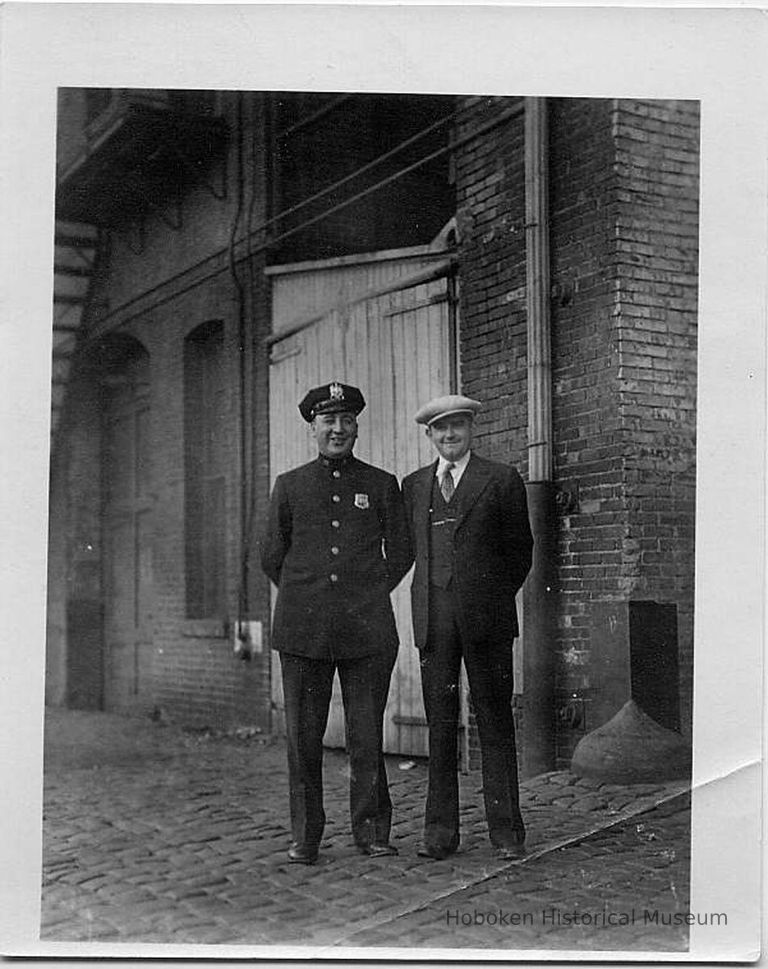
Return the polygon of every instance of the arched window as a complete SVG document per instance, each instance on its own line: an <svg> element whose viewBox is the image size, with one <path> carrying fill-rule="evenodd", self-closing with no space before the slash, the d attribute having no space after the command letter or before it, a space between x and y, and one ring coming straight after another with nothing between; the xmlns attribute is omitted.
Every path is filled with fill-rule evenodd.
<svg viewBox="0 0 768 969"><path fill-rule="evenodd" d="M226 390L223 323L214 321L200 325L186 338L184 352L185 513L186 612L189 619L223 617L227 610L226 567L226 464L224 427Z"/></svg>

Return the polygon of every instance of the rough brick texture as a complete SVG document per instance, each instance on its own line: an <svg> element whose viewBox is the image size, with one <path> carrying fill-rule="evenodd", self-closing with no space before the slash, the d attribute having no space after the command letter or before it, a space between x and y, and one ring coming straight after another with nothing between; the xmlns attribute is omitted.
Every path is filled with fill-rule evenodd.
<svg viewBox="0 0 768 969"><path fill-rule="evenodd" d="M698 274L699 114L697 101L619 101L612 115L617 154L617 222L618 294L616 322L620 362L618 377L622 423L626 439L625 475L628 533L622 546L625 592L629 597L677 604L682 730L691 732L692 702L695 493L696 370Z"/></svg>
<svg viewBox="0 0 768 969"><path fill-rule="evenodd" d="M552 279L557 297L552 301L554 477L568 512L558 520L559 626L555 695L559 710L573 697L584 701L585 718L574 729L563 726L558 735L558 757L566 760L583 732L595 726L589 715L590 692L601 687L593 679L589 658L592 600L621 596L622 543L627 529L623 471L624 449L617 382L618 350L614 325L616 274L614 225L616 220L615 148L611 132L611 102L600 100L555 101L550 108L550 191Z"/></svg>
<svg viewBox="0 0 768 969"><path fill-rule="evenodd" d="M590 666L591 601L646 599L677 604L681 716L684 732L690 732L692 652L696 294L698 167L698 117L695 103L570 99L550 101L550 214L554 480L559 491L556 704L553 715L559 716L557 763L566 763L579 737L597 724L590 722L590 698L601 685ZM463 389L486 402L476 437L480 451L526 471L526 355L523 118L515 116L457 150L455 164L460 244L461 308L461 368ZM510 109L511 100L465 99L456 138ZM519 723L525 715L525 695L516 704ZM576 710L576 723L565 718Z"/></svg>
<svg viewBox="0 0 768 969"><path fill-rule="evenodd" d="M461 324L460 354L463 391L484 401L484 407L478 419L477 436L478 447L490 458L515 464L524 475L527 469L526 348L525 261L523 133L522 113L459 148L455 154L457 217L461 241L460 264ZM458 141L476 129L501 118L514 102L509 99L468 99L458 119L455 136Z"/></svg>
<svg viewBox="0 0 768 969"><path fill-rule="evenodd" d="M255 222L265 217L262 102L254 96L244 100L242 140L232 139L226 170L230 176L225 199L216 199L202 180L190 185L180 205L181 226L170 229L165 211L148 213L142 225L129 220L112 228L92 293L88 323L92 338L81 359L81 368L95 361L95 371L70 386L65 441L52 477L51 574L49 617L49 702L98 707L105 697L82 691L81 637L73 635L72 618L82 614L99 619L81 603L111 605L106 591L102 473L104 400L98 390L100 347L108 347L118 338L132 337L149 355L149 425L151 528L146 550L151 560L150 647L141 657L141 676L149 691L149 709L170 720L192 726L224 729L242 725L270 728L270 654L266 634L263 652L248 663L234 656L231 623L239 616L269 624L269 590L259 570L243 569L243 555L252 554L251 525L263 512L267 487L267 362L261 341L270 328L262 254L237 261L238 287L232 278L226 247L234 220L239 218L237 232L242 237L246 216ZM199 620L187 619L185 590L184 399L184 340L196 327L213 319L223 321L225 382L221 434L226 455L224 501L227 606L222 614ZM241 359L245 366L246 488L241 489ZM224 95L222 106L236 132L237 98ZM89 665L108 663L99 652L101 636ZM238 297L243 299L244 341L242 348ZM239 206L238 183L245 193ZM214 182L221 172L208 173Z"/></svg>

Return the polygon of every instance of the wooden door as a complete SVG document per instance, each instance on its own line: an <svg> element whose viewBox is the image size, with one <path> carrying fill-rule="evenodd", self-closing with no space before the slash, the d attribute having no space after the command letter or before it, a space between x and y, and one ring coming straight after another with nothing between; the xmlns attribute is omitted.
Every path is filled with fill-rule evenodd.
<svg viewBox="0 0 768 969"><path fill-rule="evenodd" d="M104 638L104 706L107 711L141 715L152 711L152 656L151 611L152 579L149 439L148 358L144 351L139 351L125 363L122 372L107 377L107 404L104 417L104 483L105 487L104 532L105 633Z"/></svg>
<svg viewBox="0 0 768 969"><path fill-rule="evenodd" d="M308 388L335 379L361 387L368 404L359 419L359 438L354 452L359 458L393 473L400 481L407 473L433 461L432 449L422 429L413 420L418 407L429 398L455 390L457 383L456 324L450 277L446 275L411 286L403 279L398 289L333 310L311 324L273 343L270 376L270 453L272 477L313 458L317 449L296 407ZM400 638L400 648L385 716L384 747L387 752L423 756L427 755L427 734L421 693L418 654L413 645L409 597L410 573L391 596ZM328 746L344 746L343 712L337 679L325 741ZM279 677L275 678L273 697L279 709L282 703Z"/></svg>

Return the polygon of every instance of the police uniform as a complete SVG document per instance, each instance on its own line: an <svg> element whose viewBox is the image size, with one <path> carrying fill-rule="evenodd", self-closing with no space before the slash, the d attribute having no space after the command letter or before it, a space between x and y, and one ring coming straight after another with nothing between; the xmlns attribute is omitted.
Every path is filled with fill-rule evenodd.
<svg viewBox="0 0 768 969"><path fill-rule="evenodd" d="M350 803L353 838L360 849L370 854L394 854L389 845L391 807L382 751L383 715L399 641L389 595L410 567L412 559L402 497L395 477L350 455L338 461L319 455L317 459L276 478L261 550L262 568L278 588L272 631L272 647L280 653L285 700L292 834L301 861L313 861L325 824L322 788L322 739L326 729L334 672L339 669L351 770ZM342 410L356 414L365 406L361 392L347 385L335 383L311 390L299 406L303 417L309 422L318 414Z"/></svg>

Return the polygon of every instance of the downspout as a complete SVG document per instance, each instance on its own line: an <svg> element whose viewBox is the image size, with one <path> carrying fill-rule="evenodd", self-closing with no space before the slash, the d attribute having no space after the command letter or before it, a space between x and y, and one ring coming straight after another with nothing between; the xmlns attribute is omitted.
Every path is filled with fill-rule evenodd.
<svg viewBox="0 0 768 969"><path fill-rule="evenodd" d="M247 549L248 503L248 442L247 435L248 417L247 394L248 377L246 354L246 312L244 286L238 274L235 253L244 206L244 191L243 130L244 120L243 95L240 91L237 96L236 114L236 206L230 229L228 256L229 270L233 285L237 318L239 429L240 538L239 553L237 620L236 634L242 636L241 623L249 618L249 585Z"/></svg>
<svg viewBox="0 0 768 969"><path fill-rule="evenodd" d="M549 247L548 134L546 98L525 98L525 187L528 428L528 496L530 520L535 542L532 568L524 586L523 635L523 686L524 706L521 731L522 774L528 778L555 768L554 666L556 621L555 576L556 549L555 512L552 465L552 404Z"/></svg>

